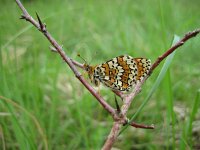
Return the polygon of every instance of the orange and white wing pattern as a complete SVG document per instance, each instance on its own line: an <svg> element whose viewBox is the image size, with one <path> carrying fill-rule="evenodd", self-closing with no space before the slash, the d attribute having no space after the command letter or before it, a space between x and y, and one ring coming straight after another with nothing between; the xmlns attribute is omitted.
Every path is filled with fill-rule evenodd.
<svg viewBox="0 0 200 150"><path fill-rule="evenodd" d="M102 83L108 87L114 90L121 91L130 91L130 90L136 83L136 82L141 80L147 75L149 71L151 66L151 62L149 59L143 58L133 58L130 56L126 55L122 55L114 58L100 65L94 66L85 65L89 69L86 69L90 78L94 84L99 85L100 81Z"/></svg>

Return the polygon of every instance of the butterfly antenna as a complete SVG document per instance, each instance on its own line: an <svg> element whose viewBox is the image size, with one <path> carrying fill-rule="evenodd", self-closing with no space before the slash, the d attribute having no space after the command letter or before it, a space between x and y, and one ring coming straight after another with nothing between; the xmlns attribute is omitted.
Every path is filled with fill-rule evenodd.
<svg viewBox="0 0 200 150"><path fill-rule="evenodd" d="M87 62L78 52L77 56L81 58L85 63L86 65L87 63Z"/></svg>

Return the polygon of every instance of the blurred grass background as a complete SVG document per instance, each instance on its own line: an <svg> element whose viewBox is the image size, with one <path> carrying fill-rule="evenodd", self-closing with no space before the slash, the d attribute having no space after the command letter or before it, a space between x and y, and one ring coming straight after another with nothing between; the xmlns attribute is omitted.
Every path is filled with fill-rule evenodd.
<svg viewBox="0 0 200 150"><path fill-rule="evenodd" d="M100 149L106 138L112 125L112 119L91 95L75 78L71 71L58 55L49 51L49 42L34 28L28 23L19 19L21 12L14 1L0 0L0 97L0 149L45 149L45 147L49 149ZM88 0L84 1L54 0L22 0L25 6L31 15L35 17L35 11L39 14L41 18L47 25L47 29L64 48L66 53L72 58L81 62L80 58L75 55L79 54L92 64L98 64L122 54L126 54L136 57L147 57L153 61L169 47L175 33L181 37L187 32L200 27L200 1L196 0L169 1L161 0L142 1L136 0L96 1ZM200 85L200 51L200 36L189 41L177 51L169 70L161 84L143 110L134 120L139 123L155 124L156 129L152 130L137 129L130 127L121 134L114 147L120 149L200 149L200 127L199 93ZM142 91L134 101L128 114L130 118L136 112L154 83L162 66L159 66L145 84ZM101 92L105 99L114 107L114 95L110 90L104 87Z"/></svg>

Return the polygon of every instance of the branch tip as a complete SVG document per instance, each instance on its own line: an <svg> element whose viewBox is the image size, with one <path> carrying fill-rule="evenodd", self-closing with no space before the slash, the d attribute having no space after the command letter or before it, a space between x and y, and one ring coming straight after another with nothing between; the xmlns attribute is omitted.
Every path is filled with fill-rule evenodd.
<svg viewBox="0 0 200 150"><path fill-rule="evenodd" d="M193 31L194 32L194 36L195 36L200 33L200 29L195 29L197 30Z"/></svg>

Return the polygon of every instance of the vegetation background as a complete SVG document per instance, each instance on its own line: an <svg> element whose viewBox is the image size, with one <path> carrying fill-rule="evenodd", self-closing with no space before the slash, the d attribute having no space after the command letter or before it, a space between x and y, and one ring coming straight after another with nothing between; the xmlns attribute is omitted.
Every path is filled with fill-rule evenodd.
<svg viewBox="0 0 200 150"><path fill-rule="evenodd" d="M21 12L15 2L10 0L0 0L0 97L0 149L44 149L45 142L49 149L100 149L106 138L112 125L112 119L89 92L80 84L68 67L57 54L50 52L49 43L33 26L19 19ZM76 56L78 52L91 64L98 64L117 56L127 54L136 57L149 57L153 62L156 58L170 47L174 33L181 37L187 32L200 27L200 21L199 0L184 0L180 1L168 0L151 0L147 1L135 0L97 1L87 0L83 1L57 0L22 0L23 3L33 17L36 11L46 24L49 31L64 48L67 54L72 58L78 61L83 61ZM155 124L156 128L153 130L137 129L130 127L121 134L114 147L120 149L200 149L200 112L199 108L200 70L200 35L187 43L182 47L178 49L168 72L149 102L135 119L137 123ZM146 82L141 92L134 101L129 112L130 117L136 112L154 83L160 71L161 65ZM114 94L108 89L103 87L100 92L108 102L114 107Z"/></svg>

